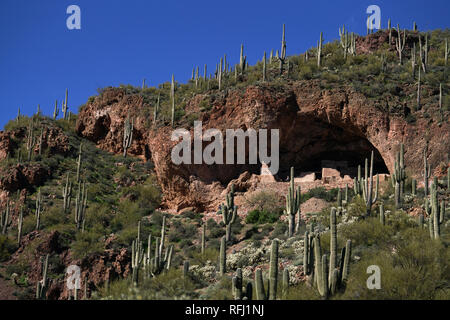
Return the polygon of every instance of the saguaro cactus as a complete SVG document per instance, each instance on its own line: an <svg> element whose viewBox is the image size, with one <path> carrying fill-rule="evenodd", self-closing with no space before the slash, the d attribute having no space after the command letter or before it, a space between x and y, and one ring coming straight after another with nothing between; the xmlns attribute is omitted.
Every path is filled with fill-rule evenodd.
<svg viewBox="0 0 450 320"><path fill-rule="evenodd" d="M18 219L17 227L18 229L18 244L20 247L22 234L23 220L23 208L21 208L20 211Z"/></svg>
<svg viewBox="0 0 450 320"><path fill-rule="evenodd" d="M285 268L283 271L282 284L282 295L283 299L286 299L289 289L289 285L290 279L289 274L289 270Z"/></svg>
<svg viewBox="0 0 450 320"><path fill-rule="evenodd" d="M80 143L79 147L79 151L77 163L77 183L80 183L81 174L82 158L82 143Z"/></svg>
<svg viewBox="0 0 450 320"><path fill-rule="evenodd" d="M26 147L28 152L28 156L27 160L30 161L31 161L33 151L36 144L36 138L34 135L34 123L33 119L31 119L28 127L27 136L27 140Z"/></svg>
<svg viewBox="0 0 450 320"><path fill-rule="evenodd" d="M262 271L261 269L257 269L255 272L255 283L256 299L259 300L266 300L267 298L263 280Z"/></svg>
<svg viewBox="0 0 450 320"><path fill-rule="evenodd" d="M204 255L206 247L206 226L205 222L202 226L202 230L201 243L201 254Z"/></svg>
<svg viewBox="0 0 450 320"><path fill-rule="evenodd" d="M429 162L428 164L427 155L428 147L428 143L427 141L423 154L424 154L423 159L424 157L424 173L423 171L424 177L424 195L426 198L429 194L429 179L431 176L431 170Z"/></svg>
<svg viewBox="0 0 450 320"><path fill-rule="evenodd" d="M9 200L6 205L6 207L5 211L0 214L0 228L1 234L5 235L7 232L7 230L11 223L10 218L10 213Z"/></svg>
<svg viewBox="0 0 450 320"><path fill-rule="evenodd" d="M286 208L283 213L288 216L289 225L288 234L290 238L294 235L296 226L295 222L295 218L300 208L300 201L301 197L300 186L297 186L297 189L295 189L294 182L294 169L295 168L291 167L290 174L290 184L286 198ZM299 218L300 220L300 215Z"/></svg>
<svg viewBox="0 0 450 320"><path fill-rule="evenodd" d="M395 44L396 48L399 58L399 63L401 66L402 62L402 54L405 46L406 40L406 30L403 31L403 38L402 40L401 32L398 24L397 27L397 37L395 41Z"/></svg>
<svg viewBox="0 0 450 320"><path fill-rule="evenodd" d="M331 277L332 277L334 271L337 266L337 234L336 213L336 209L332 207L330 214L330 253L329 274L328 272L329 278L329 283L333 282L332 281Z"/></svg>
<svg viewBox="0 0 450 320"><path fill-rule="evenodd" d="M132 281L135 287L138 285L139 277L139 270L141 267L142 262L144 257L144 250L142 244L142 242L137 240L133 240L132 245L132 264L131 262L132 270Z"/></svg>
<svg viewBox="0 0 450 320"><path fill-rule="evenodd" d="M448 38L447 39L446 37L445 42L444 56L445 62L446 67L448 62L448 57L450 50L448 43Z"/></svg>
<svg viewBox="0 0 450 320"><path fill-rule="evenodd" d="M55 101L55 106L53 114L53 120L56 120L57 116L58 118L59 113L58 104L58 100Z"/></svg>
<svg viewBox="0 0 450 320"><path fill-rule="evenodd" d="M267 81L266 80L266 51L264 51L263 60L263 82Z"/></svg>
<svg viewBox="0 0 450 320"><path fill-rule="evenodd" d="M278 251L279 246L277 238L272 241L272 243L270 257L269 281L269 291L270 289L269 298L271 300L276 300L277 293L278 277L278 260L279 256Z"/></svg>
<svg viewBox="0 0 450 320"><path fill-rule="evenodd" d="M129 116L127 116L124 126L123 148L124 149L123 156L126 157L128 148L131 147L132 140L133 138L134 120L131 120L131 123Z"/></svg>
<svg viewBox="0 0 450 320"><path fill-rule="evenodd" d="M226 205L222 203L219 209L219 213L222 214L224 225L225 223L226 229L226 242L231 241L231 227L232 225L235 221L237 214L237 206L234 205L234 184L233 184L229 193L227 194L226 199L227 204Z"/></svg>
<svg viewBox="0 0 450 320"><path fill-rule="evenodd" d="M371 155L370 170L370 174L368 177L368 160L366 157L365 164L365 177L363 183L362 192L363 190L363 197L365 201L366 207L366 216L370 216L371 210L372 205L377 201L378 195L379 177L377 174L377 179L375 192L373 195L373 167L374 157L374 153L372 150Z"/></svg>
<svg viewBox="0 0 450 320"><path fill-rule="evenodd" d="M385 219L384 206L382 202L379 207L379 213L380 223L383 225L385 225Z"/></svg>
<svg viewBox="0 0 450 320"><path fill-rule="evenodd" d="M66 179L66 183L64 187L63 188L62 197L63 195L63 210L65 214L70 208L72 192L72 182L69 182L69 174L67 174Z"/></svg>
<svg viewBox="0 0 450 320"><path fill-rule="evenodd" d="M170 95L172 104L171 113L171 123L172 127L174 126L175 108L175 85L174 76L172 73L171 88Z"/></svg>
<svg viewBox="0 0 450 320"><path fill-rule="evenodd" d="M78 190L75 205L75 221L77 229L77 230L84 229L85 217L86 210L87 204L87 191L86 187L84 183L78 185Z"/></svg>
<svg viewBox="0 0 450 320"><path fill-rule="evenodd" d="M245 70L246 64L246 56L244 56L244 45L242 44L241 43L240 60L240 73L242 76Z"/></svg>
<svg viewBox="0 0 450 320"><path fill-rule="evenodd" d="M41 300L46 298L46 292L48 288L48 281L47 277L48 267L48 263L49 255L47 254L44 261L41 256L41 264L42 280L38 281L36 285L36 299Z"/></svg>
<svg viewBox="0 0 450 320"><path fill-rule="evenodd" d="M404 184L406 180L406 174L404 160L404 147L402 143L400 146L400 150L397 154L397 159L394 166L394 170L392 180L394 185L395 191L395 202L396 208L400 208L402 206L403 198Z"/></svg>
<svg viewBox="0 0 450 320"><path fill-rule="evenodd" d="M62 106L63 116L64 120L67 120L68 116L67 112L68 110L68 89L66 89L65 98L65 99Z"/></svg>
<svg viewBox="0 0 450 320"><path fill-rule="evenodd" d="M431 203L431 215L429 220L430 226L430 231L432 228L432 232L430 233L431 237L435 239L439 239L441 234L440 229L441 224L444 222L445 210L445 203L442 201L440 205L438 199L437 185L436 181L431 184L431 195L430 199Z"/></svg>
<svg viewBox="0 0 450 320"><path fill-rule="evenodd" d="M243 281L242 270L243 269L239 268L236 270L236 274L232 279L232 292L235 300L251 300L252 298L252 293L253 287L250 281L249 284L248 282L245 292L243 289Z"/></svg>
<svg viewBox="0 0 450 320"><path fill-rule="evenodd" d="M321 63L322 50L323 40L323 32L320 33L320 38L318 42L317 49L317 64L320 69Z"/></svg>
<svg viewBox="0 0 450 320"><path fill-rule="evenodd" d="M220 251L220 257L219 266L220 276L224 276L226 272L226 238L224 237L221 238Z"/></svg>

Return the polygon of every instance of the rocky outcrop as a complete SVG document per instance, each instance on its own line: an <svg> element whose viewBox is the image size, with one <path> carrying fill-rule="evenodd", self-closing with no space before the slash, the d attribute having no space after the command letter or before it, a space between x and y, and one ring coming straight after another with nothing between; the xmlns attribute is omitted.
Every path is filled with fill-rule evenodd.
<svg viewBox="0 0 450 320"><path fill-rule="evenodd" d="M48 168L39 163L31 163L29 164L17 164L17 165L1 169L0 172L0 189L11 192L16 192L17 190L34 188L34 187L42 185L45 180L49 177L51 173Z"/></svg>
<svg viewBox="0 0 450 320"><path fill-rule="evenodd" d="M283 85L268 84L247 86L244 90L231 88L210 97L211 109L205 113L201 111L204 94L195 96L186 102L186 118L193 114L202 121L203 132L211 128L219 129L225 137L226 129L280 129L280 169L276 178L285 182L290 166L294 166L297 172L321 172L321 160L346 160L352 168L364 163L364 159L370 157L371 150L375 151L375 172L386 173L393 170L396 154L400 143L404 143L407 171L418 180L420 188L422 179L423 153L427 139L429 143L428 162L434 167L444 160L450 148L450 130L448 121L441 124L419 111L414 113L416 120L413 124L406 121L406 115L411 112L406 102L393 95L389 101L369 99L348 86L323 89L319 80L305 81L286 81ZM171 140L173 128L161 125L153 126L150 121L145 121L140 115L153 106L145 105L140 95L127 95L124 89L108 89L81 110L77 122L77 133L96 143L100 148L117 153L122 153L123 124L127 114L136 115L134 137L129 153L153 161L158 180L163 190L165 205L170 209L178 210L193 206L201 210L207 208L223 195L224 190L231 181L246 172L251 175L260 173L261 163L254 165L181 164L176 166L171 159L172 148L179 142ZM385 32L369 36L365 48L369 51L387 41ZM407 85L396 88L405 95L414 95L415 88ZM438 114L436 101L432 100L425 111L429 114ZM193 138L193 126L186 128ZM424 87L424 97L431 96ZM360 42L360 51L365 46Z"/></svg>

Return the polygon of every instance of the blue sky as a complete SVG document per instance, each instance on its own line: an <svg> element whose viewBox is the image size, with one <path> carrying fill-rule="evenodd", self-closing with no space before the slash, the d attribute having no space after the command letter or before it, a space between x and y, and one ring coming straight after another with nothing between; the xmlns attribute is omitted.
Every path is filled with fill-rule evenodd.
<svg viewBox="0 0 450 320"><path fill-rule="evenodd" d="M413 21L417 22L420 30L444 29L449 27L450 2L446 0L345 1L246 1L186 0L180 1L120 0L0 0L0 35L1 39L0 58L0 129L9 120L16 116L18 107L27 115L36 112L38 103L44 113L50 115L53 111L54 101L63 99L65 90L69 87L69 107L73 113L102 87L124 84L141 85L143 77L151 87L169 80L173 72L177 81L184 82L190 78L193 66L208 64L209 70L213 69L219 58L226 54L233 64L238 62L241 42L245 44L245 52L251 65L262 58L263 52L280 48L282 24L286 24L287 55L299 54L315 44L322 30L326 42L338 38L338 28L345 24L350 31L365 35L366 7L376 3L381 9L381 27L386 28L388 18L402 27L412 28ZM74 4L81 8L81 30L68 30L66 26L67 7Z"/></svg>

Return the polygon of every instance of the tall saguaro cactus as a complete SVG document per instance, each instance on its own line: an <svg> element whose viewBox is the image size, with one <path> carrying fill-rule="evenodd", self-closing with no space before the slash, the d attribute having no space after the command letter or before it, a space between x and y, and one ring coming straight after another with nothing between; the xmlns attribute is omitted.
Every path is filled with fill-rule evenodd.
<svg viewBox="0 0 450 320"><path fill-rule="evenodd" d="M86 188L85 183L80 184L79 182L77 195L75 205L75 221L77 229L77 230L84 229L85 217L86 210L87 204L87 192L88 190Z"/></svg>
<svg viewBox="0 0 450 320"><path fill-rule="evenodd" d="M377 179L375 191L374 195L373 193L373 168L374 156L374 152L372 151L371 153L370 172L368 177L368 161L366 157L365 164L365 177L363 181L363 185L362 189L363 193L363 197L365 201L366 207L366 216L370 216L371 210L372 205L377 201L378 195L379 177L377 174Z"/></svg>
<svg viewBox="0 0 450 320"><path fill-rule="evenodd" d="M401 32L398 24L397 26L397 37L395 41L395 44L396 48L399 58L399 62L400 66L402 63L402 59L403 51L405 46L406 40L406 30L403 31L403 38L402 40Z"/></svg>
<svg viewBox="0 0 450 320"><path fill-rule="evenodd" d="M272 241L272 243L270 257L269 281L269 291L270 289L269 298L271 300L276 300L277 293L278 279L278 260L279 256L278 251L279 246L277 238Z"/></svg>
<svg viewBox="0 0 450 320"><path fill-rule="evenodd" d="M69 174L67 174L66 179L66 183L63 189L62 196L63 194L63 210L65 214L70 208L72 192L72 182L69 182Z"/></svg>
<svg viewBox="0 0 450 320"><path fill-rule="evenodd" d="M226 229L226 242L231 241L231 227L234 222L235 222L237 214L237 206L234 205L234 184L232 184L230 192L227 194L226 199L227 204L226 205L222 203L219 210L219 213L222 214L224 225L225 223Z"/></svg>
<svg viewBox="0 0 450 320"><path fill-rule="evenodd" d="M42 280L38 281L36 285L36 299L41 300L46 298L46 294L48 287L48 280L47 276L48 270L48 264L49 254L48 253L43 261L41 256L41 264Z"/></svg>
<svg viewBox="0 0 450 320"><path fill-rule="evenodd" d="M136 286L138 285L139 277L139 270L141 267L142 262L144 257L144 250L142 244L142 242L137 239L132 242L132 264L131 262L132 270L132 281L135 287Z"/></svg>
<svg viewBox="0 0 450 320"><path fill-rule="evenodd" d="M81 174L82 158L82 143L80 143L79 150L78 158L77 163L77 183L80 183L81 178Z"/></svg>
<svg viewBox="0 0 450 320"><path fill-rule="evenodd" d="M131 120L131 123L129 116L127 116L124 126L123 148L123 156L126 157L127 155L127 151L131 146L132 141L133 137L134 121L135 120Z"/></svg>
<svg viewBox="0 0 450 320"><path fill-rule="evenodd" d="M171 88L170 94L172 106L171 107L171 123L172 127L174 126L175 110L175 83L174 76L172 73Z"/></svg>
<svg viewBox="0 0 450 320"><path fill-rule="evenodd" d="M68 108L68 89L66 89L65 97L65 101L64 99L62 106L63 115L63 119L66 120L68 119L68 112L67 114Z"/></svg>
<svg viewBox="0 0 450 320"><path fill-rule="evenodd" d="M20 247L22 235L23 219L23 208L21 208L20 211L18 219L17 227L18 229L18 244Z"/></svg>
<svg viewBox="0 0 450 320"><path fill-rule="evenodd" d="M323 42L323 32L320 33L320 38L318 42L317 49L317 64L320 69L321 63L322 50Z"/></svg>
<svg viewBox="0 0 450 320"><path fill-rule="evenodd" d="M226 272L226 238L222 236L220 246L219 264L219 268L220 276L224 276Z"/></svg>
<svg viewBox="0 0 450 320"><path fill-rule="evenodd" d="M7 230L11 223L10 218L10 213L9 200L6 205L6 208L4 212L0 213L0 230L3 235L7 234Z"/></svg>
<svg viewBox="0 0 450 320"><path fill-rule="evenodd" d="M27 134L27 140L26 147L28 152L28 156L27 160L30 161L32 161L31 160L35 145L36 145L36 138L34 135L34 123L33 119L31 119L28 127Z"/></svg>
<svg viewBox="0 0 450 320"><path fill-rule="evenodd" d="M438 196L437 185L437 181L434 181L431 186L431 193L430 197L431 205L431 214L429 219L430 229L430 235L432 239L439 239L441 234L440 227L442 223L443 225L445 213L445 203L442 201L439 205Z"/></svg>
<svg viewBox="0 0 450 320"><path fill-rule="evenodd" d="M431 168L427 158L428 146L428 141L425 147L423 152L424 164L424 172L423 170L424 178L424 195L426 198L429 194L429 179L431 176Z"/></svg>
<svg viewBox="0 0 450 320"><path fill-rule="evenodd" d="M290 184L286 198L286 208L283 213L288 216L289 226L288 233L289 237L294 236L296 226L295 221L296 216L300 209L300 198L301 200L300 186L297 186L297 189L295 189L294 182L294 169L295 168L291 167L290 174ZM300 214L298 218L300 220Z"/></svg>
<svg viewBox="0 0 450 320"><path fill-rule="evenodd" d="M394 170L392 179L393 185L395 189L395 202L396 208L400 208L402 206L403 198L404 186L406 179L406 175L404 159L404 146L402 143L400 146L400 150L397 154L397 159L394 166Z"/></svg>

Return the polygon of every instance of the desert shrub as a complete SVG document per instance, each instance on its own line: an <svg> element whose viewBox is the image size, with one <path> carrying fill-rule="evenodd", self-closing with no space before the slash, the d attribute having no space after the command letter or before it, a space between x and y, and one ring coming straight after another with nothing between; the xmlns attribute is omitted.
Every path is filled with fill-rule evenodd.
<svg viewBox="0 0 450 320"><path fill-rule="evenodd" d="M449 252L442 243L431 240L426 230L416 229L407 230L401 234L401 238L393 248L388 248L367 254L358 263L352 264L349 279L346 290L342 297L344 299L367 299L386 300L394 299L398 300L411 299L450 299L450 293L448 286L450 280L449 263L450 259ZM377 265L381 272L381 289L375 290L368 290L366 283L368 276L366 268L371 265Z"/></svg>
<svg viewBox="0 0 450 320"><path fill-rule="evenodd" d="M277 238L281 239L285 239L287 237L286 233L287 233L288 226L287 223L279 222L275 225L275 227L270 238L273 239Z"/></svg>
<svg viewBox="0 0 450 320"><path fill-rule="evenodd" d="M214 262L218 260L219 252L217 249L206 247L204 252L202 255L201 251L196 248L189 253L191 258L191 264L194 265L199 265L204 266L208 260Z"/></svg>
<svg viewBox="0 0 450 320"><path fill-rule="evenodd" d="M270 212L282 212L282 210L284 203L282 199L275 192L271 191L257 191L259 192L254 192L246 198L246 205L254 210Z"/></svg>
<svg viewBox="0 0 450 320"><path fill-rule="evenodd" d="M101 239L103 236L94 232L84 231L86 232L81 232L77 233L76 238L74 242L72 242L71 247L73 254L76 259L80 259L90 254L103 252L104 248Z"/></svg>
<svg viewBox="0 0 450 320"><path fill-rule="evenodd" d="M373 218L369 217L364 220L358 221L347 225L343 225L339 230L339 234L343 239L352 239L352 246L356 247L361 245L366 246L372 246L374 245L382 248L392 243L392 238L394 237L395 233L394 229L388 225L382 225L377 218Z"/></svg>
<svg viewBox="0 0 450 320"><path fill-rule="evenodd" d="M12 253L16 250L17 246L16 242L9 238L5 235L0 235L0 261L5 261L9 259Z"/></svg>
<svg viewBox="0 0 450 320"><path fill-rule="evenodd" d="M225 235L225 229L224 227L219 225L214 219L210 218L211 219L207 220L207 232L209 232L209 237L212 238L219 238Z"/></svg>
<svg viewBox="0 0 450 320"><path fill-rule="evenodd" d="M306 193L308 196L305 195L305 198L319 198L329 202L335 201L337 196L338 190L338 188L330 189L332 190L327 190L323 187L319 187L311 189Z"/></svg>
<svg viewBox="0 0 450 320"><path fill-rule="evenodd" d="M254 224L258 224L273 223L279 220L280 214L278 213L274 213L263 210L264 211L255 210L251 210L247 215L245 221L247 223Z"/></svg>
<svg viewBox="0 0 450 320"><path fill-rule="evenodd" d="M168 271L150 279L140 279L139 287L134 288L128 279L114 281L110 284L109 291L105 288L101 289L96 297L115 300L168 300L191 299L197 298L198 294L195 290L199 287L189 278L184 279L181 270L172 268Z"/></svg>
<svg viewBox="0 0 450 320"><path fill-rule="evenodd" d="M286 296L283 297L283 300L318 300L321 298L317 290L313 288L308 286L305 282L301 282L295 286L291 286L288 291Z"/></svg>
<svg viewBox="0 0 450 320"><path fill-rule="evenodd" d="M233 300L232 292L231 287L232 289L232 285L231 278L227 277L223 277L219 281L212 285L208 287L205 293L202 297L203 298L210 300Z"/></svg>
<svg viewBox="0 0 450 320"><path fill-rule="evenodd" d="M170 232L168 234L168 238L170 242L179 242L183 240L190 239L194 238L195 237L197 233L197 229L195 225L191 224L184 224L180 221L179 220L177 221L173 221L172 223Z"/></svg>

